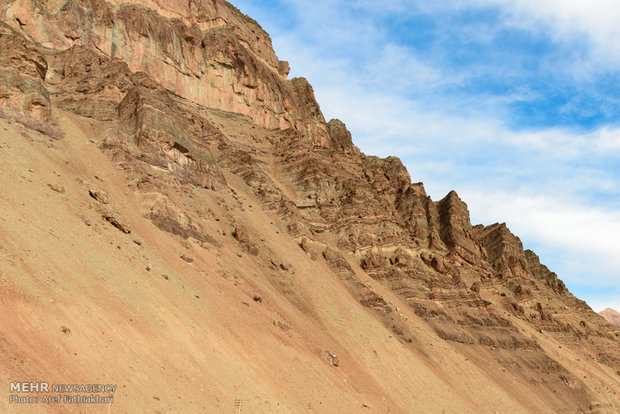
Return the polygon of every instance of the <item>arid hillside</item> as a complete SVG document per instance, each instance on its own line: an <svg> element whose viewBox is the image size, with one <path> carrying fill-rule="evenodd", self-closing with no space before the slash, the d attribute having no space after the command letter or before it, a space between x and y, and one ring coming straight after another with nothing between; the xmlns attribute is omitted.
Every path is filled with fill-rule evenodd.
<svg viewBox="0 0 620 414"><path fill-rule="evenodd" d="M325 121L310 84L303 78L288 79L288 63L277 59L268 35L252 20L225 1L11 0L0 3L0 313L1 413L306 413L620 413L620 331L570 293L559 278L503 224L472 226L466 204L454 191L437 201L427 196L423 184L414 182L397 157L383 159L360 153L343 121ZM116 384L112 402L95 404L42 402L43 393L9 391L16 381L58 384ZM33 404L10 399L12 395L40 398Z"/></svg>
<svg viewBox="0 0 620 414"><path fill-rule="evenodd" d="M607 321L615 325L620 327L620 313L610 308L608 308L600 312L600 315L604 317Z"/></svg>

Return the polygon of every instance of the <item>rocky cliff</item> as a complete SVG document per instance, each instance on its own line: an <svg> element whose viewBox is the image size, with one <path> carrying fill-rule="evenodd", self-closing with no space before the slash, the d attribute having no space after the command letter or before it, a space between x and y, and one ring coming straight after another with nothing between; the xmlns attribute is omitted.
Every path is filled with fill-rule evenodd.
<svg viewBox="0 0 620 414"><path fill-rule="evenodd" d="M3 350L0 367L7 382L15 378L46 378L55 382L115 381L122 385L113 405L121 412L140 411L220 412L232 409L234 400L251 412L410 412L415 405L422 412L522 412L599 413L620 411L620 331L568 292L562 281L503 224L472 226L466 204L454 191L439 201L432 200L395 157L382 159L360 153L343 121L325 121L310 84L303 78L288 79L288 64L277 59L268 36L258 24L225 1L9 0L0 4L0 147L3 166L0 233ZM22 407L3 400L3 412L21 412ZM66 412L64 406L36 406L40 410Z"/></svg>

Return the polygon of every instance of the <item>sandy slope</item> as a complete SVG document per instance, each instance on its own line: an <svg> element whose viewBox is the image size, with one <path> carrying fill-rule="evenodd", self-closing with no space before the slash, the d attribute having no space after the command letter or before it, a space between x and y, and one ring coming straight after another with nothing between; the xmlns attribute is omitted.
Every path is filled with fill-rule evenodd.
<svg viewBox="0 0 620 414"><path fill-rule="evenodd" d="M159 191L137 192L127 186L127 177L98 149L100 128L98 124L58 111L56 121L67 134L59 142L0 118L0 242L1 322L0 389L9 390L8 382L18 380L60 383L118 383L112 407L88 406L88 412L234 412L234 400L242 400L242 413L313 412L491 413L550 412L543 395L532 395L530 389L483 355L466 355L441 339L391 292L356 270L415 327L415 350L397 339L347 292L322 260L312 261L287 234L275 214L262 211L236 177L228 176L230 189L218 192L180 186L167 195L190 211L207 211L200 224L214 239L212 243L185 242L160 230L144 217L153 199L164 196ZM288 271L273 268L268 262L258 265L232 237L232 221L246 225L273 253L273 259L291 265ZM92 188L108 191L111 207L133 231L126 235L101 218L97 201L88 195ZM0 401L0 412L84 412L86 406L30 406L9 404L6 390ZM597 365L596 376L613 391L619 389L617 380ZM324 355L328 351L338 356L339 366L334 368ZM288 283L289 295L281 294L278 283ZM191 265L179 256L192 257ZM549 338L547 346L558 346Z"/></svg>

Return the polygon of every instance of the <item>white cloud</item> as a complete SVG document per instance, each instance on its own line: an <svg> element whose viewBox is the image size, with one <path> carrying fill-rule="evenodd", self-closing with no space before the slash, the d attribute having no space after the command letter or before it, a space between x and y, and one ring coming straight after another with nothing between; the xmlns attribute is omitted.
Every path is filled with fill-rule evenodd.
<svg viewBox="0 0 620 414"><path fill-rule="evenodd" d="M409 90L431 89L439 85L447 82L446 77L435 68L419 59L415 56L405 47L391 43L387 43L379 52L374 65L370 65L367 70L363 75L367 85L372 82L376 87L398 91Z"/></svg>
<svg viewBox="0 0 620 414"><path fill-rule="evenodd" d="M615 241L620 233L620 214L593 208L572 204L540 195L530 195L501 192L486 193L478 191L467 191L464 195L469 201L470 207L481 216L503 221L508 220L513 228L519 228L524 235L535 236L535 238L551 242L555 245L574 250L590 251L592 253L604 253L614 257L610 258L620 267L620 257L616 257L617 250ZM564 225L571 222L570 226Z"/></svg>
<svg viewBox="0 0 620 414"><path fill-rule="evenodd" d="M565 160L616 156L620 154L620 128L607 126L588 132L576 131L569 128L551 127L532 130L516 131L507 126L501 119L503 115L501 109L494 111L489 108L496 102L492 98L489 105L479 101L479 107L461 108L453 102L446 102L441 109L439 103L407 98L387 88L372 88L354 78L334 73L333 77L340 81L321 83L315 87L317 96L327 117L335 116L349 124L359 144L371 150L391 148L395 150L407 151L409 146L422 147L439 144L510 146L519 151L545 153L547 158ZM434 73L427 76L435 78ZM426 75L417 80L422 81Z"/></svg>
<svg viewBox="0 0 620 414"><path fill-rule="evenodd" d="M620 9L617 0L468 0L463 4L477 6L500 6L504 12L507 19L506 23L524 29L537 32L548 30L550 35L557 41L570 43L579 42L587 43L591 48L590 57L599 63L616 67L620 64L620 24ZM592 69L592 61L584 60L575 65L583 68Z"/></svg>
<svg viewBox="0 0 620 414"><path fill-rule="evenodd" d="M599 130L597 136L595 140L595 144L598 150L603 151L620 151L620 129L616 128L604 127Z"/></svg>

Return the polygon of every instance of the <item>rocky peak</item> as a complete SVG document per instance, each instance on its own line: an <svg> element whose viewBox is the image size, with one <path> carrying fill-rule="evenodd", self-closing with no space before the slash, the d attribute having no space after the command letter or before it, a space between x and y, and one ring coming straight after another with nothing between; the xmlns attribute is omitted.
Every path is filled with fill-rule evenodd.
<svg viewBox="0 0 620 414"><path fill-rule="evenodd" d="M301 114L301 128L298 128L307 132L311 138L313 145L317 147L329 147L329 138L326 123L317 101L312 87L306 78L298 77L291 80L292 86L298 100L298 107Z"/></svg>
<svg viewBox="0 0 620 414"><path fill-rule="evenodd" d="M563 293L566 289L563 283L558 279L557 275L549 270L545 265L541 264L538 256L532 250L524 250L521 240L510 231L505 223L498 223L488 226L477 225L473 228L475 236L485 248L488 254L489 261L500 275L504 278L513 278L526 280L531 279L540 280L558 293Z"/></svg>
<svg viewBox="0 0 620 414"><path fill-rule="evenodd" d="M338 119L331 119L327 125L328 132L331 147L337 150L345 153L358 154L360 153L358 148L354 146L351 134L344 123Z"/></svg>
<svg viewBox="0 0 620 414"><path fill-rule="evenodd" d="M480 244L474 237L468 209L466 204L461 200L455 191L451 191L449 194L437 203L440 222L440 234L441 238L446 245L460 256L471 263L474 263L482 259L486 259L486 253Z"/></svg>
<svg viewBox="0 0 620 414"><path fill-rule="evenodd" d="M395 207L414 239L423 246L439 250L445 249L444 245L439 235L440 225L439 211L436 204L426 193L423 183L412 183L414 184L405 185L396 196Z"/></svg>
<svg viewBox="0 0 620 414"><path fill-rule="evenodd" d="M556 273L549 270L547 266L541 263L538 255L531 250L527 249L525 253L528 269L535 278L543 282L550 287L557 293L566 293L567 291L565 284L559 279Z"/></svg>
<svg viewBox="0 0 620 414"><path fill-rule="evenodd" d="M500 273L506 277L525 277L529 269L520 239L510 232L505 223L498 223L488 226L478 226L474 227L474 232L477 238L486 249L490 262Z"/></svg>

